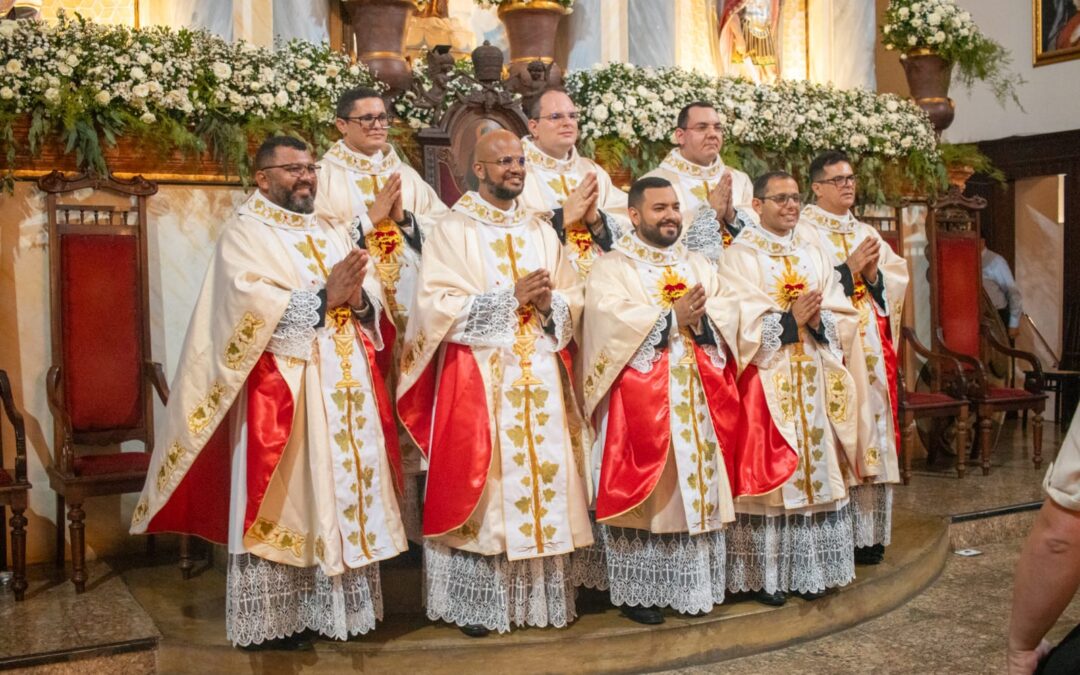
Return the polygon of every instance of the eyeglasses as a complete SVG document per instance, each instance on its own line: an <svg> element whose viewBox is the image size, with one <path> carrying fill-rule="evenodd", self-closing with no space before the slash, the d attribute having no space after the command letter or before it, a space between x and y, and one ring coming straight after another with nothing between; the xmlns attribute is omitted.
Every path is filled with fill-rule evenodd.
<svg viewBox="0 0 1080 675"><path fill-rule="evenodd" d="M359 122L365 129L374 129L377 121L381 127L387 127L390 122L390 116L386 113L382 113L377 115L369 114L361 116L353 116L340 118L349 121Z"/></svg>
<svg viewBox="0 0 1080 675"><path fill-rule="evenodd" d="M718 134L722 134L724 130L723 125L719 123L713 124L701 123L690 127L679 127L685 131L693 131L699 133L705 133L711 129Z"/></svg>
<svg viewBox="0 0 1080 675"><path fill-rule="evenodd" d="M545 120L549 120L554 123L558 123L565 119L572 121L578 121L580 117L580 113L574 110L573 112L563 113L558 112L547 115L539 115L536 119Z"/></svg>
<svg viewBox="0 0 1080 675"><path fill-rule="evenodd" d="M763 197L763 201L770 201L779 206L783 206L790 202L797 206L801 204L802 198L800 194L782 194L780 195L775 195Z"/></svg>
<svg viewBox="0 0 1080 675"><path fill-rule="evenodd" d="M855 185L857 182L857 177L854 175L842 175L827 179L813 182L818 183L827 183L832 185L837 188L840 188L847 185Z"/></svg>
<svg viewBox="0 0 1080 675"><path fill-rule="evenodd" d="M317 174L321 167L316 164L296 164L291 164L275 165L263 167L257 170L264 171L271 169L281 169L285 171L295 178L302 177L305 173Z"/></svg>
<svg viewBox="0 0 1080 675"><path fill-rule="evenodd" d="M477 162L485 164L494 164L503 169L508 169L515 165L523 168L527 162L524 156L505 156L494 160L476 160Z"/></svg>

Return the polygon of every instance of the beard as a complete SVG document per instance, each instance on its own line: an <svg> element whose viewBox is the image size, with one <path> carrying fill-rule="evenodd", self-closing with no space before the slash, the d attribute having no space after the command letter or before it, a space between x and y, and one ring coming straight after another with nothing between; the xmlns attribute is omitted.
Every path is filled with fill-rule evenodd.
<svg viewBox="0 0 1080 675"><path fill-rule="evenodd" d="M644 223L645 226L640 228L639 235L643 239L648 243L659 248L668 248L676 242L681 234L681 224L672 219L664 219L657 222L655 225ZM671 225L676 226L676 233L672 236L668 236L661 233L661 228L666 227Z"/></svg>
<svg viewBox="0 0 1080 675"><path fill-rule="evenodd" d="M490 191L493 196L500 200L512 200L518 197L523 191L523 187L518 189L507 188L500 183L497 183L489 178L485 178L484 183Z"/></svg>
<svg viewBox="0 0 1080 675"><path fill-rule="evenodd" d="M302 214L310 214L314 212L314 201L316 193L316 185L310 181L299 181L290 187L279 185L273 185L268 192L271 200L276 204L288 210ZM297 190L305 187L309 188L310 192L307 196L297 196Z"/></svg>

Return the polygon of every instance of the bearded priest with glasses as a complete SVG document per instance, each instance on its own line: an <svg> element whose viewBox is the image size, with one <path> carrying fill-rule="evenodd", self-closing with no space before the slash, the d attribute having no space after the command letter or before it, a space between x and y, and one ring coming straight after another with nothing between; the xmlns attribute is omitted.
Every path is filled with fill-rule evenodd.
<svg viewBox="0 0 1080 675"><path fill-rule="evenodd" d="M897 349L903 304L909 279L907 262L889 246L872 226L858 221L851 211L856 195L856 180L850 160L843 152L827 151L815 158L809 167L816 203L803 208L798 228L801 234L821 248L840 276L845 295L858 314L858 330L846 363L856 383L860 405L858 451L847 475L855 537L855 562L861 564L878 564L883 560L885 546L891 541L892 485L900 481L898 460L899 434L897 399Z"/></svg>
<svg viewBox="0 0 1080 675"><path fill-rule="evenodd" d="M580 155L575 148L579 135L577 107L565 92L553 89L545 92L533 102L528 124L530 135L522 140L528 168L522 200L525 206L533 210L553 212L552 224L564 245L568 257L581 276L586 276L591 265L598 256L611 249L613 242L630 229L626 207L626 194L614 185L606 171L595 162Z"/></svg>
<svg viewBox="0 0 1080 675"><path fill-rule="evenodd" d="M506 632L514 625L565 626L575 618L576 579L571 553L594 542L587 510L586 429L575 398L567 349L583 304L583 287L553 228L519 201L527 171L522 142L510 131L496 130L479 137L472 166L480 188L466 193L433 230L420 266L414 310L408 324L398 391L398 413L429 461L423 517L426 614L431 619L458 625L469 636L482 637L492 630Z"/></svg>
<svg viewBox="0 0 1080 675"><path fill-rule="evenodd" d="M384 327L389 348L380 355L380 363L393 394L398 376L396 369L405 328L410 312L424 239L436 221L449 211L435 192L412 167L402 161L387 141L390 122L383 100L375 89L357 88L343 93L338 100L335 125L342 136L322 157L315 213L332 224L352 230L359 246L367 250L373 261L375 274L385 293L388 322ZM422 471L421 454L402 429L400 441L406 478L405 521L410 540L420 541L420 510L417 480Z"/></svg>

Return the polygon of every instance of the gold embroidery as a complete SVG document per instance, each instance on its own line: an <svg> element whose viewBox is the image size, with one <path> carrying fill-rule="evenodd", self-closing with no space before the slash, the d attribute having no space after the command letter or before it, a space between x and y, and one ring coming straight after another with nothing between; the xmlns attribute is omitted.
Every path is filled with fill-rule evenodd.
<svg viewBox="0 0 1080 675"><path fill-rule="evenodd" d="M302 557L304 545L306 541L305 535L279 525L262 517L258 517L251 527L248 532L255 540L279 550L291 552L297 558Z"/></svg>
<svg viewBox="0 0 1080 675"><path fill-rule="evenodd" d="M782 274L776 278L774 291L772 296L782 310L787 311L798 297L809 290L809 285L806 277L793 268L789 255L783 258L785 268Z"/></svg>
<svg viewBox="0 0 1080 675"><path fill-rule="evenodd" d="M569 158L562 160L556 159L539 150L529 138L522 139L526 158L528 164L541 167L548 170L557 171L564 173L573 171L578 157L575 149L571 148Z"/></svg>
<svg viewBox="0 0 1080 675"><path fill-rule="evenodd" d="M665 249L657 249L644 244L632 233L627 233L621 237L615 245L617 249L629 257L642 262L661 265L673 265L685 259L687 252L683 243L677 243Z"/></svg>
<svg viewBox="0 0 1080 675"><path fill-rule="evenodd" d="M321 535L316 537L315 544L315 554L318 560L325 562L325 548L326 550L325 542Z"/></svg>
<svg viewBox="0 0 1080 675"><path fill-rule="evenodd" d="M401 358L400 369L403 374L410 373L414 368L418 360L422 355L424 351L426 343L426 339L425 334L421 333L416 336L414 341L406 345Z"/></svg>
<svg viewBox="0 0 1080 675"><path fill-rule="evenodd" d="M193 435L198 434L202 431L210 424L222 401L225 393L225 387L220 383L214 383L211 388L209 393L205 399L188 415L187 421L189 430Z"/></svg>
<svg viewBox="0 0 1080 675"><path fill-rule="evenodd" d="M591 397L601 382L604 374L611 363L610 358L602 349L598 354L592 368L592 372L584 379L584 393L586 397Z"/></svg>
<svg viewBox="0 0 1080 675"><path fill-rule="evenodd" d="M677 149L669 152L660 166L689 177L707 180L715 180L721 177L726 168L723 162L719 157L709 166L703 166L692 163L685 159Z"/></svg>
<svg viewBox="0 0 1080 675"><path fill-rule="evenodd" d="M865 453L865 460L868 467L877 467L881 465L880 452L877 447L868 447Z"/></svg>
<svg viewBox="0 0 1080 675"><path fill-rule="evenodd" d="M472 520L469 520L451 533L467 540L477 541L480 529L478 523Z"/></svg>
<svg viewBox="0 0 1080 675"><path fill-rule="evenodd" d="M827 385L826 390L828 415L834 422L842 423L847 421L849 412L849 396L844 378L844 373L836 370L829 370L826 374Z"/></svg>
<svg viewBox="0 0 1080 675"><path fill-rule="evenodd" d="M174 442L170 447L161 466L158 471L156 481L159 492L164 490L172 475L175 471L181 460L188 452L178 442Z"/></svg>
<svg viewBox="0 0 1080 675"><path fill-rule="evenodd" d="M684 296L689 290L689 285L686 279L682 276L671 266L666 266L660 279L657 284L657 299L660 304L665 310L673 307L675 301Z"/></svg>
<svg viewBox="0 0 1080 675"><path fill-rule="evenodd" d="M308 228L314 224L314 216L309 214L299 214L285 209L264 199L258 192L245 205L251 213L272 224L300 228Z"/></svg>
<svg viewBox="0 0 1080 675"><path fill-rule="evenodd" d="M232 369L239 369L243 363L259 329L266 324L263 320L250 312L245 312L235 329L232 337L227 344L224 354L227 366Z"/></svg>
<svg viewBox="0 0 1080 675"><path fill-rule="evenodd" d="M148 502L145 496L142 496L139 501L133 512L133 523L139 524L145 520L148 514L149 510Z"/></svg>
<svg viewBox="0 0 1080 675"><path fill-rule="evenodd" d="M401 165L400 159L393 149L386 150L384 156L380 162L376 162L369 157L349 150L340 140L328 150L325 157L337 160L346 167L360 173L369 174L383 174L396 171Z"/></svg>
<svg viewBox="0 0 1080 675"><path fill-rule="evenodd" d="M516 203L512 211L504 211L490 205L474 192L468 192L459 199L452 209L477 220L491 224L510 227L524 223L528 218L527 212Z"/></svg>
<svg viewBox="0 0 1080 675"><path fill-rule="evenodd" d="M784 374L778 370L773 376L773 386L775 391L778 395L780 410L785 422L790 423L794 421L794 413L793 394L790 382Z"/></svg>

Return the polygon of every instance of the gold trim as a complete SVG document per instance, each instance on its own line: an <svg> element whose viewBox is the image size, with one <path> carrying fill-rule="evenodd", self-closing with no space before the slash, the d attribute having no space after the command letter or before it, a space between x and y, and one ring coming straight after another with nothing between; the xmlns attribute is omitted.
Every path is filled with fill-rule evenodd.
<svg viewBox="0 0 1080 675"><path fill-rule="evenodd" d="M922 47L920 48L916 48L905 52L907 56L941 56L938 52L930 48Z"/></svg>
<svg viewBox="0 0 1080 675"><path fill-rule="evenodd" d="M525 63L529 63L533 61L540 61L546 65L553 63L554 61L553 57L530 56L523 56L510 59L510 64Z"/></svg>
<svg viewBox="0 0 1080 675"><path fill-rule="evenodd" d="M303 558L303 549L307 539L305 535L280 525L260 516L256 520L248 530L247 535L262 543L282 551L287 551L297 558Z"/></svg>
<svg viewBox="0 0 1080 675"><path fill-rule="evenodd" d="M548 10L557 11L564 15L569 15L572 11L570 7L565 7L561 4L553 0L532 0L528 2L523 2L520 0L511 0L500 5L497 12L500 17L506 13L524 10L538 10L536 11Z"/></svg>
<svg viewBox="0 0 1080 675"><path fill-rule="evenodd" d="M251 346L255 341L255 337L259 329L266 324L261 318L249 312L245 312L235 329L232 337L225 348L224 357L228 367L235 370L240 369L246 359Z"/></svg>
<svg viewBox="0 0 1080 675"><path fill-rule="evenodd" d="M383 50L379 51L362 52L359 56L360 60L371 59L389 59L402 61L406 60L401 53Z"/></svg>
<svg viewBox="0 0 1080 675"><path fill-rule="evenodd" d="M915 98L916 103L938 103L947 102L951 107L955 108L955 102L951 98L947 97L926 97L922 98Z"/></svg>
<svg viewBox="0 0 1080 675"><path fill-rule="evenodd" d="M1043 22L1042 7L1043 0L1032 0L1033 6L1032 35L1033 67L1038 67L1080 58L1080 46L1064 49L1056 49L1049 52L1044 52L1041 43L1040 28Z"/></svg>
<svg viewBox="0 0 1080 675"><path fill-rule="evenodd" d="M215 382L206 398L188 415L187 421L190 432L194 435L198 434L202 431L212 422L221 403L225 395L225 388L221 383Z"/></svg>

